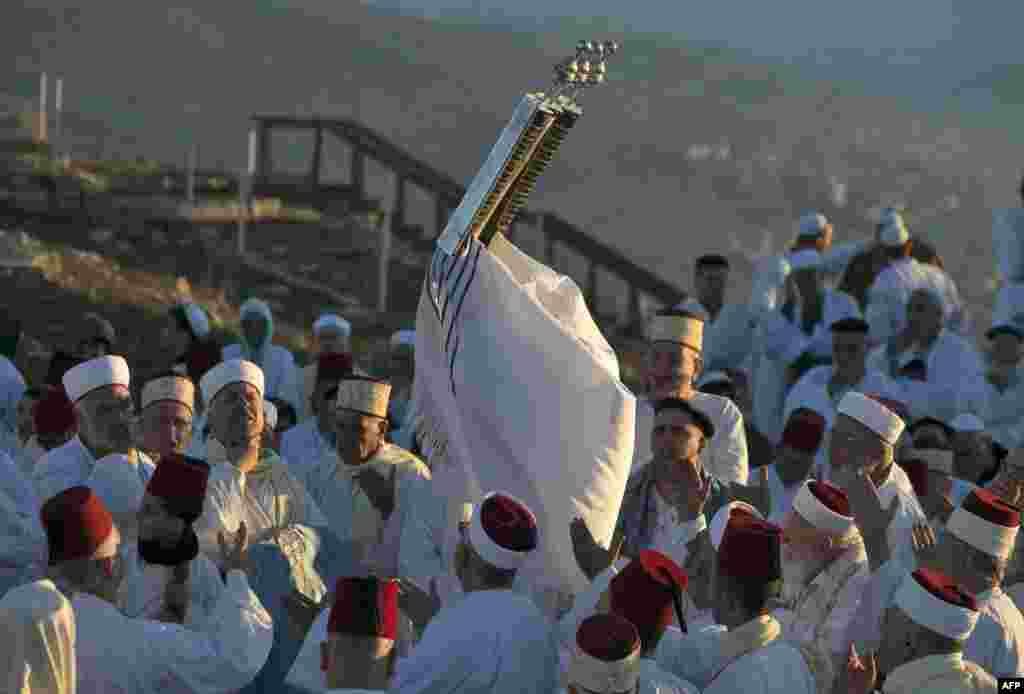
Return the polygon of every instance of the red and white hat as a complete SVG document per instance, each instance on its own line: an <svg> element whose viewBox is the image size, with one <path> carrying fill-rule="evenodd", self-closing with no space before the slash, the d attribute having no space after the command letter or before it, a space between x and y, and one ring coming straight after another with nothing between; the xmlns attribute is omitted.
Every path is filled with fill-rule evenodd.
<svg viewBox="0 0 1024 694"><path fill-rule="evenodd" d="M919 625L936 633L958 641L966 639L973 630L979 615L975 597L950 578L936 571L920 569L905 577L895 594L893 604Z"/></svg>
<svg viewBox="0 0 1024 694"><path fill-rule="evenodd" d="M399 585L398 580L373 577L342 577L336 582L335 599L329 615L327 630L328 634L345 634L374 637L392 640L397 640L399 609L398 603Z"/></svg>
<svg viewBox="0 0 1024 694"><path fill-rule="evenodd" d="M217 394L226 386L236 383L246 383L256 388L261 399L265 396L265 382L263 370L257 364L241 359L234 359L220 363L205 373L200 382L205 403L212 403Z"/></svg>
<svg viewBox="0 0 1024 694"><path fill-rule="evenodd" d="M1012 552L1020 525L1020 513L987 490L979 488L969 494L950 516L945 528L952 534L973 547L995 557L1008 558Z"/></svg>
<svg viewBox="0 0 1024 694"><path fill-rule="evenodd" d="M675 607L682 604L682 595L688 584L688 575L670 557L652 550L642 550L637 557L612 579L609 585L611 611L629 620L636 628L645 647L654 642L655 638L673 621Z"/></svg>
<svg viewBox="0 0 1024 694"><path fill-rule="evenodd" d="M64 491L47 500L41 510L41 520L47 536L49 551L49 560L51 564L59 562L96 557L102 552L110 552L117 546L117 540L112 517L100 498L87 486L75 486Z"/></svg>
<svg viewBox="0 0 1024 694"><path fill-rule="evenodd" d="M186 406L190 411L194 411L195 386L189 378L176 374L153 378L143 386L141 397L142 410L152 404L161 401L171 401L178 402Z"/></svg>
<svg viewBox="0 0 1024 694"><path fill-rule="evenodd" d="M782 530L777 526L750 514L733 512L730 516L717 553L719 573L747 581L769 582L782 578L781 558Z"/></svg>
<svg viewBox="0 0 1024 694"><path fill-rule="evenodd" d="M827 427L827 420L820 412L807 408L800 408L795 410L789 415L781 439L782 445L806 453L813 454L817 452Z"/></svg>
<svg viewBox="0 0 1024 694"><path fill-rule="evenodd" d="M641 641L636 627L625 618L611 613L591 615L581 623L576 636L576 646L568 674L569 682L591 692L607 694L635 691L640 673Z"/></svg>
<svg viewBox="0 0 1024 694"><path fill-rule="evenodd" d="M469 541L477 555L490 565L503 570L519 570L528 555L539 545L539 531L536 517L525 503L509 495L493 492L486 495L478 507L474 508L468 531Z"/></svg>
<svg viewBox="0 0 1024 694"><path fill-rule="evenodd" d="M102 387L117 386L130 387L130 371L127 363L122 356L103 356L81 363L68 370L64 375L62 381L69 399L73 402L77 402L90 393Z"/></svg>
<svg viewBox="0 0 1024 694"><path fill-rule="evenodd" d="M890 445L896 445L905 428L905 423L901 417L877 400L856 391L848 391L842 399L837 409L837 413L854 419L875 433L884 441Z"/></svg>
<svg viewBox="0 0 1024 694"><path fill-rule="evenodd" d="M845 535L855 529L855 522L850 510L849 502L845 492L830 483L808 480L803 483L793 500L793 510L814 527L830 534Z"/></svg>

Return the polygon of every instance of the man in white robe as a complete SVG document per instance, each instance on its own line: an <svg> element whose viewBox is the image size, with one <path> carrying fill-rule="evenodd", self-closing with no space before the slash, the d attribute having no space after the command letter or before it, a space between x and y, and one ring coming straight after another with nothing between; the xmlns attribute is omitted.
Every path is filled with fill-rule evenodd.
<svg viewBox="0 0 1024 694"><path fill-rule="evenodd" d="M181 624L193 631L202 631L214 616L224 585L217 567L199 551L198 537L191 526L202 512L210 468L205 462L182 457L163 457L148 485L139 509L137 553L126 568L126 576L120 587L118 598L119 609L127 616Z"/></svg>
<svg viewBox="0 0 1024 694"><path fill-rule="evenodd" d="M786 394L805 372L814 367L831 362L833 342L830 330L833 323L846 319L860 317L860 311L852 297L842 292L826 288L822 280L820 255L815 250L802 250L789 256L791 272L787 280L787 297L779 308L767 317L762 326L762 348L761 373L754 396L755 414L758 430L773 442L777 442L783 425L783 410ZM769 368L774 375L774 380L767 377Z"/></svg>
<svg viewBox="0 0 1024 694"><path fill-rule="evenodd" d="M312 326L311 337L310 363L301 369L302 398L301 409L297 410L299 422L303 422L316 413L311 406L311 400L318 382L318 361L321 355L328 354L346 355L349 363L349 370L353 369L354 363L351 345L351 323L335 314L328 313L319 316Z"/></svg>
<svg viewBox="0 0 1024 694"><path fill-rule="evenodd" d="M242 335L242 342L224 347L222 354L224 361L240 359L252 362L262 369L265 377L265 397L283 399L290 403L296 412L302 412L300 376L292 353L284 347L273 343L274 331L274 319L269 305L262 300L253 298L246 301L240 308L240 316Z"/></svg>
<svg viewBox="0 0 1024 694"><path fill-rule="evenodd" d="M429 468L408 451L386 442L388 403L391 389L389 384L369 378L349 377L339 381L334 410L338 455L325 458L307 475L308 487L314 500L327 517L329 527L342 542L351 541L363 548L364 556L385 574L419 580L425 589L429 580L446 572L442 551L444 531L442 518L444 507L434 495Z"/></svg>
<svg viewBox="0 0 1024 694"><path fill-rule="evenodd" d="M16 465L6 454L0 453L0 597L12 587L43 578L46 570L46 538L39 519L39 503L30 480L22 476Z"/></svg>
<svg viewBox="0 0 1024 694"><path fill-rule="evenodd" d="M932 289L942 300L943 327L956 334L969 335L969 322L955 283L944 271L935 266L923 264L910 256L913 242L901 216L893 215L884 224L878 237L890 260L886 268L878 274L868 291L865 317L871 326L870 335L875 344L885 345L903 332L907 316L907 305L913 292L925 288Z"/></svg>
<svg viewBox="0 0 1024 694"><path fill-rule="evenodd" d="M140 438L142 447L153 462L158 464L162 458L183 455L191 445L195 406L195 385L188 377L172 373L168 373L152 379L144 385L141 396Z"/></svg>
<svg viewBox="0 0 1024 694"><path fill-rule="evenodd" d="M845 663L849 648L848 626L859 608L860 599L871 574L862 539L857 531L845 493L826 482L808 481L802 485L783 524L784 543L782 557L783 587L782 602L784 606L773 613L782 625L784 639L808 647L820 654L820 671L814 672L821 688L827 687Z"/></svg>
<svg viewBox="0 0 1024 694"><path fill-rule="evenodd" d="M770 505L768 521L781 526L792 508L794 498L802 488L806 480L812 477L816 477L815 460L825 433L826 421L823 415L813 410L802 408L794 411L789 417L773 462L767 470L767 482Z"/></svg>
<svg viewBox="0 0 1024 694"><path fill-rule="evenodd" d="M22 585L12 590L0 599L0 631L5 637L4 646L0 651L0 690L22 694L73 694L78 684L75 653L76 629L74 614L71 604L48 579Z"/></svg>
<svg viewBox="0 0 1024 694"><path fill-rule="evenodd" d="M1015 319L1002 321L994 318L992 327L987 334L990 346L987 363L983 376L971 379L964 384L957 407L959 413L970 413L980 418L994 439L1007 448L1016 448L1024 445L1024 380L1021 369L1021 358L1024 353L1024 311Z"/></svg>
<svg viewBox="0 0 1024 694"><path fill-rule="evenodd" d="M636 417L636 441L633 462L634 470L648 463L652 457L651 443L654 421L653 402L668 397L679 398L690 402L711 420L715 432L704 453L706 467L712 476L724 482L747 483L749 473L747 448L742 415L736 405L727 399L695 390L694 385L702 367L703 321L694 314L672 310L659 312L653 319L649 328L649 344L645 377L648 393L648 399L638 399Z"/></svg>
<svg viewBox="0 0 1024 694"><path fill-rule="evenodd" d="M113 605L124 572L117 559L120 537L111 517L97 496L86 487L73 487L52 498L44 506L42 515L49 542L51 571L55 583L71 601L75 614L77 637L75 645L78 674L78 692L86 694L122 691L194 694L233 692L251 681L268 656L272 635L272 623L239 567L244 557L236 547L223 559L227 573L226 584L208 627L196 633L175 625L125 617Z"/></svg>
<svg viewBox="0 0 1024 694"><path fill-rule="evenodd" d="M694 269L694 287L696 299L707 316L704 329L702 354L705 370L737 370L744 367L749 357L754 340L754 330L757 323L755 314L747 304L725 302L730 270L728 259L721 255L707 254L696 258Z"/></svg>
<svg viewBox="0 0 1024 694"><path fill-rule="evenodd" d="M906 322L901 332L888 343L872 352L868 359L868 367L885 373L891 381L893 394L907 404L914 418L930 416L949 421L959 413L959 404L969 383L983 378L984 368L979 354L971 343L943 327L941 297L929 287L912 291L906 304Z"/></svg>
<svg viewBox="0 0 1024 694"><path fill-rule="evenodd" d="M351 356L343 353L322 353L317 359L315 371L316 383L311 394L312 415L282 435L281 455L300 476L308 482L307 475L324 461L336 458L336 441L334 407L339 381L352 374Z"/></svg>
<svg viewBox="0 0 1024 694"><path fill-rule="evenodd" d="M142 485L151 477L154 466L147 456L136 448L133 439L134 408L129 390L130 374L127 363L121 356L102 356L76 366L63 375L63 384L69 400L74 404L79 434L62 446L49 452L38 461L35 470L35 484L39 498L43 502L67 488L85 483L98 460L112 453L123 453Z"/></svg>

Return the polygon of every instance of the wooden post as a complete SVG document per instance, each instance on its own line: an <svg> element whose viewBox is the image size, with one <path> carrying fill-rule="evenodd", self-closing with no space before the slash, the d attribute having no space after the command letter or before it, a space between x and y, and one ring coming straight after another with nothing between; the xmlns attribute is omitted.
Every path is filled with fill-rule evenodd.
<svg viewBox="0 0 1024 694"><path fill-rule="evenodd" d="M259 141L259 165L255 175L261 180L265 180L273 176L273 171L272 150L270 136L270 129L264 121L259 121L258 125Z"/></svg>
<svg viewBox="0 0 1024 694"><path fill-rule="evenodd" d="M351 150L350 168L351 170L351 183L361 198L365 196L365 159L362 153L355 144L350 144Z"/></svg>
<svg viewBox="0 0 1024 694"><path fill-rule="evenodd" d="M56 156L59 160L63 158L62 127L63 91L63 78L57 78L55 88L54 113L55 111L54 131L55 135L53 141Z"/></svg>
<svg viewBox="0 0 1024 694"><path fill-rule="evenodd" d="M41 73L40 81L39 110L34 121L34 130L33 137L36 143L46 143L48 140L48 115L47 110L48 80L47 73Z"/></svg>
<svg viewBox="0 0 1024 694"><path fill-rule="evenodd" d="M190 146L188 154L186 184L186 197L189 207L195 206L196 167L197 169L197 149L194 144Z"/></svg>
<svg viewBox="0 0 1024 694"><path fill-rule="evenodd" d="M377 310L381 313L386 313L388 305L390 253L392 240L392 234L397 232L404 226L405 216L405 180L396 171L394 174L395 186L389 225L387 222L382 223L379 232L379 249L378 262L379 266L378 279L378 295Z"/></svg>
<svg viewBox="0 0 1024 694"><path fill-rule="evenodd" d="M318 120L315 126L314 134L315 132L314 147L309 178L311 187L318 190L320 182L320 174L322 157L323 139L323 127Z"/></svg>
<svg viewBox="0 0 1024 694"><path fill-rule="evenodd" d="M257 145L257 134L256 130L250 130L248 140L248 155L247 166L240 185L240 214L238 224L238 232L236 242L236 254L243 257L247 250L247 224L252 208L252 181L256 167Z"/></svg>

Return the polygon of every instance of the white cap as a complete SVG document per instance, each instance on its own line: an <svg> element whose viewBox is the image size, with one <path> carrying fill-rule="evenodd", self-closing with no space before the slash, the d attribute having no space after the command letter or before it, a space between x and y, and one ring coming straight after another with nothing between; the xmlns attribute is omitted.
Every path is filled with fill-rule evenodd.
<svg viewBox="0 0 1024 694"><path fill-rule="evenodd" d="M136 466L124 454L111 454L97 461L86 483L103 502L107 509L114 517L120 526L132 521L138 513L145 490ZM122 531L130 530L122 527Z"/></svg>
<svg viewBox="0 0 1024 694"><path fill-rule="evenodd" d="M278 411L276 406L271 402L265 399L263 401L263 407L265 424L265 428L272 430L276 429L278 418Z"/></svg>
<svg viewBox="0 0 1024 694"><path fill-rule="evenodd" d="M799 220L798 233L798 237L809 238L817 238L823 233L828 224L827 218L823 215L817 212L810 212L803 215Z"/></svg>
<svg viewBox="0 0 1024 694"><path fill-rule="evenodd" d="M837 414L845 415L856 420L878 435L881 439L890 445L896 445L905 428L905 424L902 418L877 401L856 391L848 391L842 399L837 409Z"/></svg>
<svg viewBox="0 0 1024 694"><path fill-rule="evenodd" d="M712 371L701 375L696 384L698 389L710 384L723 383L732 384L733 382L732 378L724 371Z"/></svg>
<svg viewBox="0 0 1024 694"><path fill-rule="evenodd" d="M742 501L733 501L721 507L715 514L712 519L710 526L710 537L712 544L716 551L719 549L725 530L733 510L737 509L741 509L746 511L758 518L764 519L764 517L754 506Z"/></svg>
<svg viewBox="0 0 1024 694"><path fill-rule="evenodd" d="M958 641L966 639L972 632L979 616L978 612L946 602L933 594L919 583L913 574L909 574L904 579L895 593L893 605L897 607L916 623L936 633Z"/></svg>
<svg viewBox="0 0 1024 694"><path fill-rule="evenodd" d="M953 476L953 466L954 454L952 451L940 449L910 449L906 454L907 460L917 460L925 464L928 470L949 476Z"/></svg>
<svg viewBox="0 0 1024 694"><path fill-rule="evenodd" d="M245 360L235 359L220 363L205 374L200 381L200 385L205 402L212 403L217 394L225 387L231 384L240 382L249 384L256 388L261 398L264 398L264 375L262 369L254 363Z"/></svg>
<svg viewBox="0 0 1024 694"><path fill-rule="evenodd" d="M143 387L141 399L143 409L156 402L163 401L176 401L194 411L194 385L187 377L169 376L149 380Z"/></svg>
<svg viewBox="0 0 1024 694"><path fill-rule="evenodd" d="M346 320L335 314L323 314L313 323L313 331L314 335L318 335L326 329L333 329L338 331L343 337L351 337L351 324Z"/></svg>
<svg viewBox="0 0 1024 694"><path fill-rule="evenodd" d="M881 224L882 228L879 237L880 242L885 246L894 247L898 247L903 245L910 239L910 235L907 229L904 221L901 215L897 211L892 211L883 216Z"/></svg>
<svg viewBox="0 0 1024 694"><path fill-rule="evenodd" d="M953 430L957 432L970 433L977 433L986 431L985 423L978 417L971 413L962 413L953 420L950 425Z"/></svg>
<svg viewBox="0 0 1024 694"><path fill-rule="evenodd" d="M821 268L821 256L816 250L810 249L806 249L789 254L789 260L791 271L796 272L801 270Z"/></svg>
<svg viewBox="0 0 1024 694"><path fill-rule="evenodd" d="M416 334L414 330L400 330L393 334L390 339L390 348L394 349L400 346L406 346L415 348L416 338Z"/></svg>
<svg viewBox="0 0 1024 694"><path fill-rule="evenodd" d="M62 380L67 395L72 402L76 402L98 388L121 385L126 388L130 387L130 370L124 358L120 356L104 356L89 360L72 368L65 373Z"/></svg>
<svg viewBox="0 0 1024 694"><path fill-rule="evenodd" d="M825 505L812 491L810 485L810 480L806 480L792 500L792 508L805 520L816 528L825 532L838 535L845 535L855 529L855 521L853 517L844 516Z"/></svg>

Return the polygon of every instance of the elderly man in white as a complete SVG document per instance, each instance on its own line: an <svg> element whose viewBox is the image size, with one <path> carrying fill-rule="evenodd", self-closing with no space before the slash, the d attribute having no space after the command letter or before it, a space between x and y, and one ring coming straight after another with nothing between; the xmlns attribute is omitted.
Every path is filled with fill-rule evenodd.
<svg viewBox="0 0 1024 694"><path fill-rule="evenodd" d="M245 558L239 546L226 550L222 562L226 571L226 585L208 626L203 631L189 631L177 625L125 617L113 605L124 571L118 559L120 536L102 502L87 488L78 486L63 491L43 505L42 516L49 542L51 575L58 588L70 598L75 615L77 638L75 643L79 693L87 694L118 691L196 694L236 691L251 681L265 661L271 645L272 623L240 568Z"/></svg>
<svg viewBox="0 0 1024 694"><path fill-rule="evenodd" d="M703 454L704 465L711 475L722 482L747 483L749 475L747 444L742 414L734 403L726 398L697 391L694 386L702 367L702 357L704 322L700 317L688 312L673 309L657 313L650 323L648 338L649 344L644 376L649 396L637 402L635 450L633 461L633 471L645 465L654 457L651 445L655 417L653 403L668 397L678 398L689 402L712 421L714 432Z"/></svg>
<svg viewBox="0 0 1024 694"><path fill-rule="evenodd" d="M156 464L161 458L182 455L191 446L195 406L195 385L188 377L174 373L169 373L149 380L143 387L141 401L140 433L141 446Z"/></svg>
<svg viewBox="0 0 1024 694"><path fill-rule="evenodd" d="M871 338L878 344L886 344L903 333L907 316L907 306L911 295L916 289L931 288L941 300L943 321L943 326L956 334L969 335L969 321L955 283L944 271L934 266L924 264L911 257L912 241L903 219L899 214L894 212L884 220L879 235L879 241L890 261L886 268L879 273L868 291L865 316L871 327Z"/></svg>
<svg viewBox="0 0 1024 694"><path fill-rule="evenodd" d="M334 406L338 385L343 378L352 374L352 364L350 355L342 353L323 353L318 356L315 368L315 385L310 396L313 415L283 434L281 442L281 455L303 479L325 460L336 458L336 440Z"/></svg>
<svg viewBox="0 0 1024 694"><path fill-rule="evenodd" d="M116 453L124 454L140 485L144 485L152 475L154 465L147 456L134 448L133 433L134 408L129 390L130 374L126 361L121 356L102 356L77 365L64 374L63 384L69 398L74 404L79 434L62 446L49 452L38 461L35 471L35 483L39 499L43 502L67 488L85 483L89 478L98 460L108 455Z"/></svg>
<svg viewBox="0 0 1024 694"><path fill-rule="evenodd" d="M310 363L301 369L302 399L302 409L297 411L298 421L301 422L316 414L311 406L311 399L318 383L318 360L321 355L330 354L346 355L350 371L354 366L351 342L352 329L350 322L333 313L327 313L318 317L312 326L311 337Z"/></svg>
<svg viewBox="0 0 1024 694"><path fill-rule="evenodd" d="M969 383L982 378L985 370L979 354L972 343L944 328L942 300L935 290L928 287L912 290L906 304L906 321L901 332L888 343L872 352L868 360L869 368L885 372L892 382L892 393L908 406L915 419L930 416L949 421L959 413L959 403Z"/></svg>

